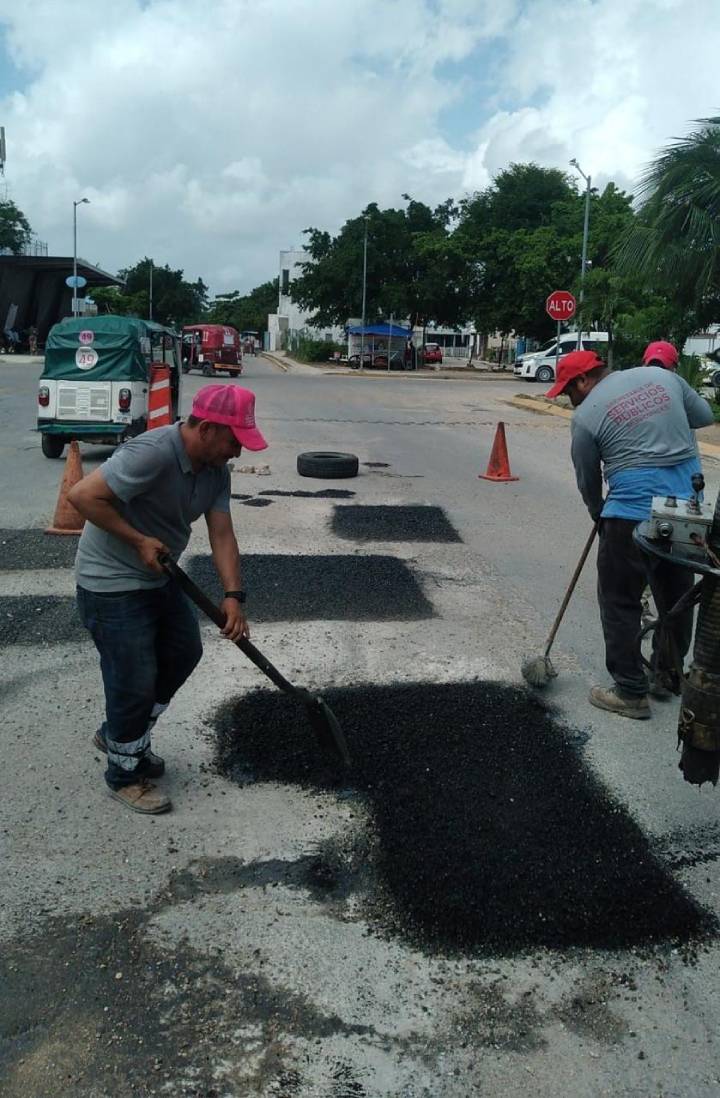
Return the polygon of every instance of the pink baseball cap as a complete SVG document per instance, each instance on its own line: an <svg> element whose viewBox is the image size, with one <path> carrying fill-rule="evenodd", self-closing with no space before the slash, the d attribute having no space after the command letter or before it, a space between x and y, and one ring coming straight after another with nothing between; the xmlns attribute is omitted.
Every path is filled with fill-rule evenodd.
<svg viewBox="0 0 720 1098"><path fill-rule="evenodd" d="M249 390L233 384L212 384L204 387L197 392L192 403L192 415L200 419L230 427L237 441L251 451L258 451L267 448L267 442L255 424L255 394Z"/></svg>

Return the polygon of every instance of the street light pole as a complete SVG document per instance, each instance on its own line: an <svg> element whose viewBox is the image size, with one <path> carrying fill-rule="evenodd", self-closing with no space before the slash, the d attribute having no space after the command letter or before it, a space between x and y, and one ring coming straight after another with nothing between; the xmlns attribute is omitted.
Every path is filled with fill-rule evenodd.
<svg viewBox="0 0 720 1098"><path fill-rule="evenodd" d="M72 312L73 318L77 317L77 220L77 207L81 204L89 204L89 199L85 197L80 200L73 201L73 281Z"/></svg>
<svg viewBox="0 0 720 1098"><path fill-rule="evenodd" d="M366 313L366 292L367 270L367 250L368 228L368 215L364 215L364 233L363 256L363 279L362 302L361 339L361 345L359 369L364 370L364 345Z"/></svg>
<svg viewBox="0 0 720 1098"><path fill-rule="evenodd" d="M581 272L580 291L579 298L581 307L584 299L584 285L587 263L588 236L589 230L590 199L591 189L591 176L584 173L574 157L570 163L584 179L586 184L583 237L581 264ZM580 349L581 343L581 331L579 331L578 336L577 348ZM581 330L582 328L582 315L581 317Z"/></svg>

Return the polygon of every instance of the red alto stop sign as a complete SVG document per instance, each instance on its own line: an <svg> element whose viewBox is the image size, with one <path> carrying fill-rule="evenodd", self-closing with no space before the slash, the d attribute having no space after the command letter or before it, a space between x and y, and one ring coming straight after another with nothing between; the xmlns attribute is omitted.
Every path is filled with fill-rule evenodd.
<svg viewBox="0 0 720 1098"><path fill-rule="evenodd" d="M546 301L546 311L551 318L557 321L563 321L571 319L574 315L576 310L576 300L570 292L565 290L557 290L550 294Z"/></svg>

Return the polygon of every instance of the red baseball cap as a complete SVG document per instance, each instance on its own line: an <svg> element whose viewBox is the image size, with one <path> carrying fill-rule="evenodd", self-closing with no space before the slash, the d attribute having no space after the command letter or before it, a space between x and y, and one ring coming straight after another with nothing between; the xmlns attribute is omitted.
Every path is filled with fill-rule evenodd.
<svg viewBox="0 0 720 1098"><path fill-rule="evenodd" d="M192 415L200 419L230 427L237 441L249 450L258 451L267 448L267 442L255 424L255 394L249 390L232 384L212 384L204 387L197 392L192 403Z"/></svg>
<svg viewBox="0 0 720 1098"><path fill-rule="evenodd" d="M568 384L574 379L595 369L606 365L602 359L593 351L581 351L572 351L560 359L555 383L551 389L545 394L547 398L553 399L563 393Z"/></svg>
<svg viewBox="0 0 720 1098"><path fill-rule="evenodd" d="M673 369L677 366L679 359L679 355L676 348L672 343L665 341L653 341L647 347L643 355L643 364L646 365L653 361L657 361L666 369Z"/></svg>

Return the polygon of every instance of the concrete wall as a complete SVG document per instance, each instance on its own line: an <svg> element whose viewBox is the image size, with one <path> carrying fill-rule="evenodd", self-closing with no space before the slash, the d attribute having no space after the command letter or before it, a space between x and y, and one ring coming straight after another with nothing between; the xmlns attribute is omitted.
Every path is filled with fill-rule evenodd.
<svg viewBox="0 0 720 1098"><path fill-rule="evenodd" d="M302 274L302 265L310 260L307 252L302 249L287 249L279 252L279 297L277 313L268 315L268 350L280 350L297 335L304 334L309 338L318 340L329 339L339 342L345 339L344 329L338 327L313 328L309 323L309 316L303 312L291 298L291 283Z"/></svg>

